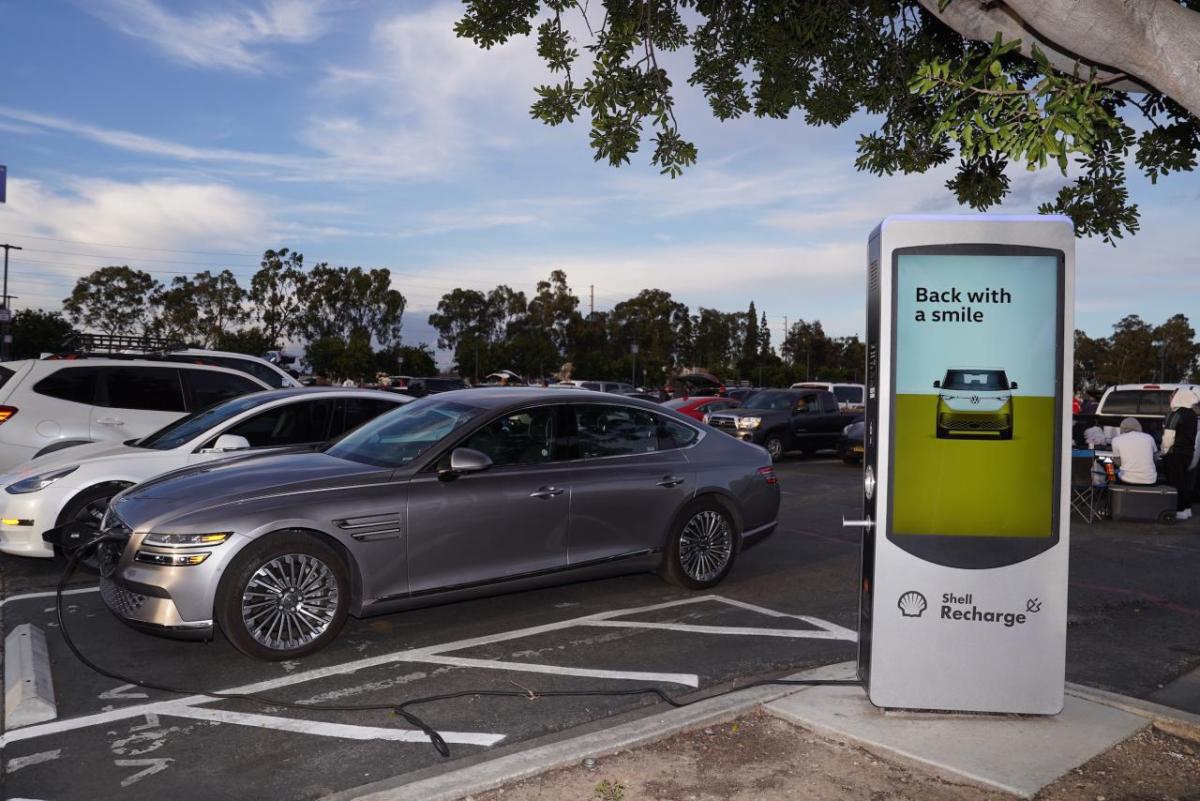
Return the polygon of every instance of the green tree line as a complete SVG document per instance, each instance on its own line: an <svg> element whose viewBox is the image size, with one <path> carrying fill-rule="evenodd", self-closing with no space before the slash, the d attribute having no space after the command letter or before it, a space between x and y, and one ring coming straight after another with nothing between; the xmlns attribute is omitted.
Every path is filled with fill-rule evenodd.
<svg viewBox="0 0 1200 801"><path fill-rule="evenodd" d="M1109 337L1093 338L1078 329L1075 333L1075 389L1094 392L1111 385L1127 383L1164 382L1178 383L1194 379L1200 357L1200 347L1195 340L1195 332L1185 314L1176 314L1157 326L1152 325L1137 315L1128 315L1113 325L1113 332Z"/></svg>

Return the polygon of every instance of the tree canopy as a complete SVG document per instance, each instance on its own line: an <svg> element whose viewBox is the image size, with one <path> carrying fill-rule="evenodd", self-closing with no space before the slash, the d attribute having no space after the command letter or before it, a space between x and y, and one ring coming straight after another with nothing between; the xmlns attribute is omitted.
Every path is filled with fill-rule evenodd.
<svg viewBox="0 0 1200 801"><path fill-rule="evenodd" d="M1010 190L1009 165L1035 170L1053 166L1073 179L1038 209L1070 215L1080 235L1099 235L1109 242L1139 229L1138 208L1127 191L1127 171L1137 168L1153 182L1169 173L1195 169L1200 139L1200 86L1195 73L1195 43L1200 37L1200 0L1089 0L1008 0L1004 3L954 0L602 0L469 0L455 31L486 49L536 30L536 49L553 78L537 88L531 114L551 126L589 116L593 157L619 167L650 140L650 163L674 178L696 161L698 153L675 114L675 76L659 62L661 53L690 49L694 64L685 81L701 89L715 117L726 121L747 114L782 119L800 113L808 124L840 126L862 111L879 119L879 129L858 138L856 168L878 174L921 173L955 160L957 173L945 184L960 203L982 211L1002 201Z"/></svg>

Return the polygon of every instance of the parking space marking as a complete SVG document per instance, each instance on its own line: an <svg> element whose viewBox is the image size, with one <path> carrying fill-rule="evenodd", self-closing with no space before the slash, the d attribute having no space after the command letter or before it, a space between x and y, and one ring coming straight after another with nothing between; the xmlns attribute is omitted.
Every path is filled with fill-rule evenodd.
<svg viewBox="0 0 1200 801"><path fill-rule="evenodd" d="M418 662L563 675L579 675L631 680L669 682L695 687L699 685L698 677L688 674L622 671L605 671L496 660L478 660L450 655L455 651L519 639L581 626L598 625L607 627L666 628L697 633L732 634L809 639L833 639L855 641L854 632L816 618L788 614L715 595L698 595L650 605L606 611L569 619L430 646L418 647L315 669L301 671L216 692L223 694L254 694L382 666L408 662ZM30 726L0 734L0 749L7 744L147 715L196 717L195 707L220 701L209 695L198 694L175 699L139 704ZM621 617L707 602L716 602L776 617L790 617L815 626L817 630L758 629L743 627L702 626L617 620ZM256 716L265 720L293 720Z"/></svg>
<svg viewBox="0 0 1200 801"><path fill-rule="evenodd" d="M5 764L5 772L10 774L23 768L38 764L55 760L61 757L61 748L47 751L35 753L27 756L9 759Z"/></svg>
<svg viewBox="0 0 1200 801"><path fill-rule="evenodd" d="M695 688L699 686L699 677L694 674L685 674L627 671L564 667L551 665L437 655L420 657L417 661L461 667L506 670L568 676L670 683L688 686Z"/></svg>
<svg viewBox="0 0 1200 801"><path fill-rule="evenodd" d="M172 710L171 715L206 721L256 727L297 733L319 735L344 739L363 740L384 740L415 743L428 743L429 737L425 732L413 729L399 729L354 725L238 712L229 710L197 707L183 707ZM438 732L447 743L486 746L492 746L506 738L503 734L446 731Z"/></svg>
<svg viewBox="0 0 1200 801"><path fill-rule="evenodd" d="M52 598L56 596L56 591L43 591L41 592L25 593L4 598L0 598L0 609L9 603L38 598ZM67 589L62 592L64 596L98 592L99 588L98 585L88 587Z"/></svg>
<svg viewBox="0 0 1200 801"><path fill-rule="evenodd" d="M617 628L635 628L705 634L759 636L800 639L847 639L841 633L824 630L798 630L687 624L614 620L594 620L582 624L594 627Z"/></svg>

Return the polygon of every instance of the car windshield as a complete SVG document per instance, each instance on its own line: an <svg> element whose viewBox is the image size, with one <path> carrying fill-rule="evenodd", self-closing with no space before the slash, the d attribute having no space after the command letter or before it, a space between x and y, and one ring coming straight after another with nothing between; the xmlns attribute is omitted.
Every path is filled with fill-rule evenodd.
<svg viewBox="0 0 1200 801"><path fill-rule="evenodd" d="M256 393L218 402L192 414L184 417L133 443L135 447L159 450L171 450L184 444L248 410L268 402L272 398L262 397Z"/></svg>
<svg viewBox="0 0 1200 801"><path fill-rule="evenodd" d="M764 391L756 393L745 400L740 408L742 410L762 410L789 411L799 396L793 393Z"/></svg>
<svg viewBox="0 0 1200 801"><path fill-rule="evenodd" d="M996 391L1009 389L1009 383L1004 371L998 370L948 370L942 385L942 389L963 390Z"/></svg>
<svg viewBox="0 0 1200 801"><path fill-rule="evenodd" d="M400 467L410 462L483 412L483 409L458 402L427 397L404 405L394 411L382 415L356 429L327 448L326 453L336 457L380 467Z"/></svg>

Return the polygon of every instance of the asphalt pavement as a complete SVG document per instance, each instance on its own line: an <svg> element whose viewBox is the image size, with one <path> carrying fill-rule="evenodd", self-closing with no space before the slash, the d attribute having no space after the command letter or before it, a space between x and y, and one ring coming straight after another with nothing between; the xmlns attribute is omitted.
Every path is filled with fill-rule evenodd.
<svg viewBox="0 0 1200 801"><path fill-rule="evenodd" d="M164 641L123 627L104 610L86 575L68 600L68 624L77 643L99 663L120 673L193 690L254 691L280 701L328 705L381 705L378 710L317 712L238 701L214 701L126 686L88 671L67 652L54 624L52 590L62 564L2 557L5 630L30 621L47 631L60 717L54 722L6 732L2 763L5 796L54 799L158 798L167 791L176 799L313 798L391 777L421 778L546 741L610 726L663 708L653 695L615 695L569 698L462 698L432 703L415 710L447 739L450 759L439 756L423 734L387 706L408 698L479 689L621 691L657 687L684 698L854 658L859 549L857 532L841 529L840 519L857 515L861 473L833 459L787 459L778 467L784 496L780 528L770 540L742 555L727 581L710 593L688 594L648 574L581 583L355 621L330 648L305 660L267 665L242 656L220 639L208 644ZM1068 680L1145 698L1200 664L1200 521L1168 527L1076 523L1072 529Z"/></svg>

